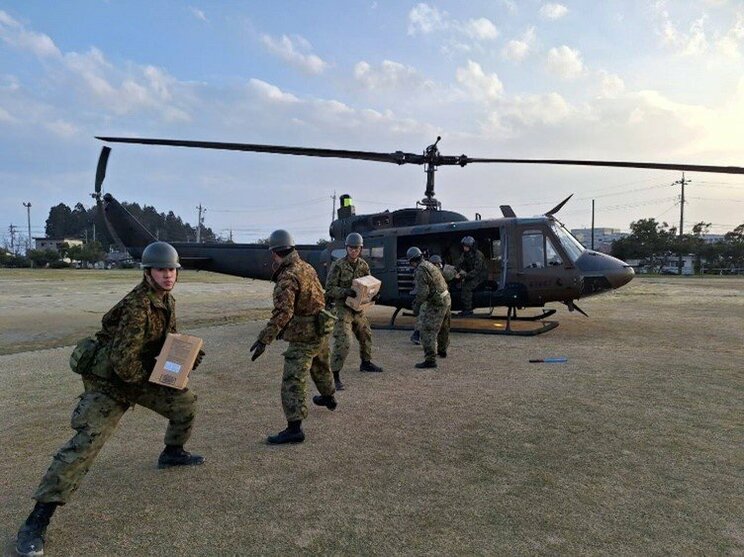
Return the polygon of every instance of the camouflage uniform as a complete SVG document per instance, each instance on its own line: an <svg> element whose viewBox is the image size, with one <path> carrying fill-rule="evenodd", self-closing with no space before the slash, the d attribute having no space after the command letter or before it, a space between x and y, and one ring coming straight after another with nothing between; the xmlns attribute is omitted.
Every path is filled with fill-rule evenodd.
<svg viewBox="0 0 744 557"><path fill-rule="evenodd" d="M423 346L426 362L435 362L437 352L446 352L449 344L450 314L451 302L446 283L439 268L428 261L422 261L416 268L414 277L415 283L416 297L413 304L414 313L419 315L421 330L421 342Z"/></svg>
<svg viewBox="0 0 744 557"><path fill-rule="evenodd" d="M462 281L462 290L461 297L464 312L473 310L473 291L482 283L487 279L487 271L485 261L485 257L481 251L474 248L467 252L463 252L456 266L457 270L463 274Z"/></svg>
<svg viewBox="0 0 744 557"><path fill-rule="evenodd" d="M353 263L347 256L335 261L330 268L326 283L326 297L331 301L335 302L337 321L334 328L333 335L334 342L331 358L331 368L334 373L342 369L350 348L350 337L352 333L359 342L360 356L362 362L370 362L372 357L372 342L370 325L364 311L354 311L345 304L346 296L345 291L351 287L353 279L370 275L369 265L360 257Z"/></svg>
<svg viewBox="0 0 744 557"><path fill-rule="evenodd" d="M144 280L103 317L101 329L96 335L99 346L91 373L82 376L84 391L72 415L71 426L78 432L57 453L34 496L41 503L66 503L71 495L78 487L101 448L114 431L118 422L127 409L137 404L151 409L169 420L165 436L165 445L182 446L189 439L195 415L196 395L187 389L181 391L150 383L148 379L168 332L176 332L175 302L172 296L166 292L164 299L159 298L147 282Z"/></svg>
<svg viewBox="0 0 744 557"><path fill-rule="evenodd" d="M328 336L319 332L318 323L318 314L325 306L324 293L316 273L312 266L301 260L297 252L293 251L283 258L272 279L276 282L273 294L274 307L271 318L258 337L259 342L268 345L281 334L281 338L290 343L283 355L285 359L281 391L282 406L288 422L303 420L307 417L306 392L307 372L309 371L313 381L321 395L332 396L335 392L334 382L329 366Z"/></svg>

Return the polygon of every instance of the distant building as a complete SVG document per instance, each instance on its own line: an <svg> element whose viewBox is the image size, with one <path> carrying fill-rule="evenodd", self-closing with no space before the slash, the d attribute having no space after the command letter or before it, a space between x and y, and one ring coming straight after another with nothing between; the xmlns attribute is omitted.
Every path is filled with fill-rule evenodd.
<svg viewBox="0 0 744 557"><path fill-rule="evenodd" d="M597 251L610 254L612 243L616 240L626 237L628 233L621 232L620 229L602 227L594 228L594 249ZM575 236L585 247L592 248L592 228L584 228L582 229L572 229L571 234Z"/></svg>
<svg viewBox="0 0 744 557"><path fill-rule="evenodd" d="M84 241L74 238L58 238L36 237L34 238L35 244L35 249L40 250L50 250L59 253L62 245L66 243L69 247L76 246L82 246Z"/></svg>

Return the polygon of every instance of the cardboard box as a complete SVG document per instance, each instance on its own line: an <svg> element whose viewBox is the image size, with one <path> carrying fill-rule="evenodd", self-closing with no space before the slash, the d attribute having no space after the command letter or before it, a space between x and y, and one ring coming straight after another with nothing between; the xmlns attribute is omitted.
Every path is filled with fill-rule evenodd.
<svg viewBox="0 0 744 557"><path fill-rule="evenodd" d="M203 344L203 340L197 337L181 334L168 333L161 351L156 360L156 364L149 379L150 382L181 390L187 387L189 374Z"/></svg>
<svg viewBox="0 0 744 557"><path fill-rule="evenodd" d="M356 311L362 311L373 305L372 298L378 294L382 285L381 281L370 275L352 280L351 288L357 292L356 297L347 297L345 303L347 306Z"/></svg>

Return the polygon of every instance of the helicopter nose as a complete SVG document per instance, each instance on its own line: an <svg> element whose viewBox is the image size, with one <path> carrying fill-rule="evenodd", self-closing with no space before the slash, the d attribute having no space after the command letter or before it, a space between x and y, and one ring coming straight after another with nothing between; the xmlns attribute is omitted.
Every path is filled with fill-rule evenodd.
<svg viewBox="0 0 744 557"><path fill-rule="evenodd" d="M631 281L635 273L631 266L621 260L605 254L587 249L576 262L576 266L582 273L583 282L582 295L586 296L618 288Z"/></svg>

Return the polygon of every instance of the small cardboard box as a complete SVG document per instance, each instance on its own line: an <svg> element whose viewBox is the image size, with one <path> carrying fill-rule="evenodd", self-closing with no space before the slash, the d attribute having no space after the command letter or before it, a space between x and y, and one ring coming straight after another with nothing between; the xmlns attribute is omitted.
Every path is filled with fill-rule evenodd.
<svg viewBox="0 0 744 557"><path fill-rule="evenodd" d="M372 298L378 294L382 285L381 281L370 275L353 279L351 288L357 292L356 297L347 297L345 303L347 306L356 311L362 311L373 305Z"/></svg>
<svg viewBox="0 0 744 557"><path fill-rule="evenodd" d="M203 343L201 338L182 334L168 333L165 342L159 355L156 360L156 364L148 381L181 390L187 387L189 373L192 369Z"/></svg>

